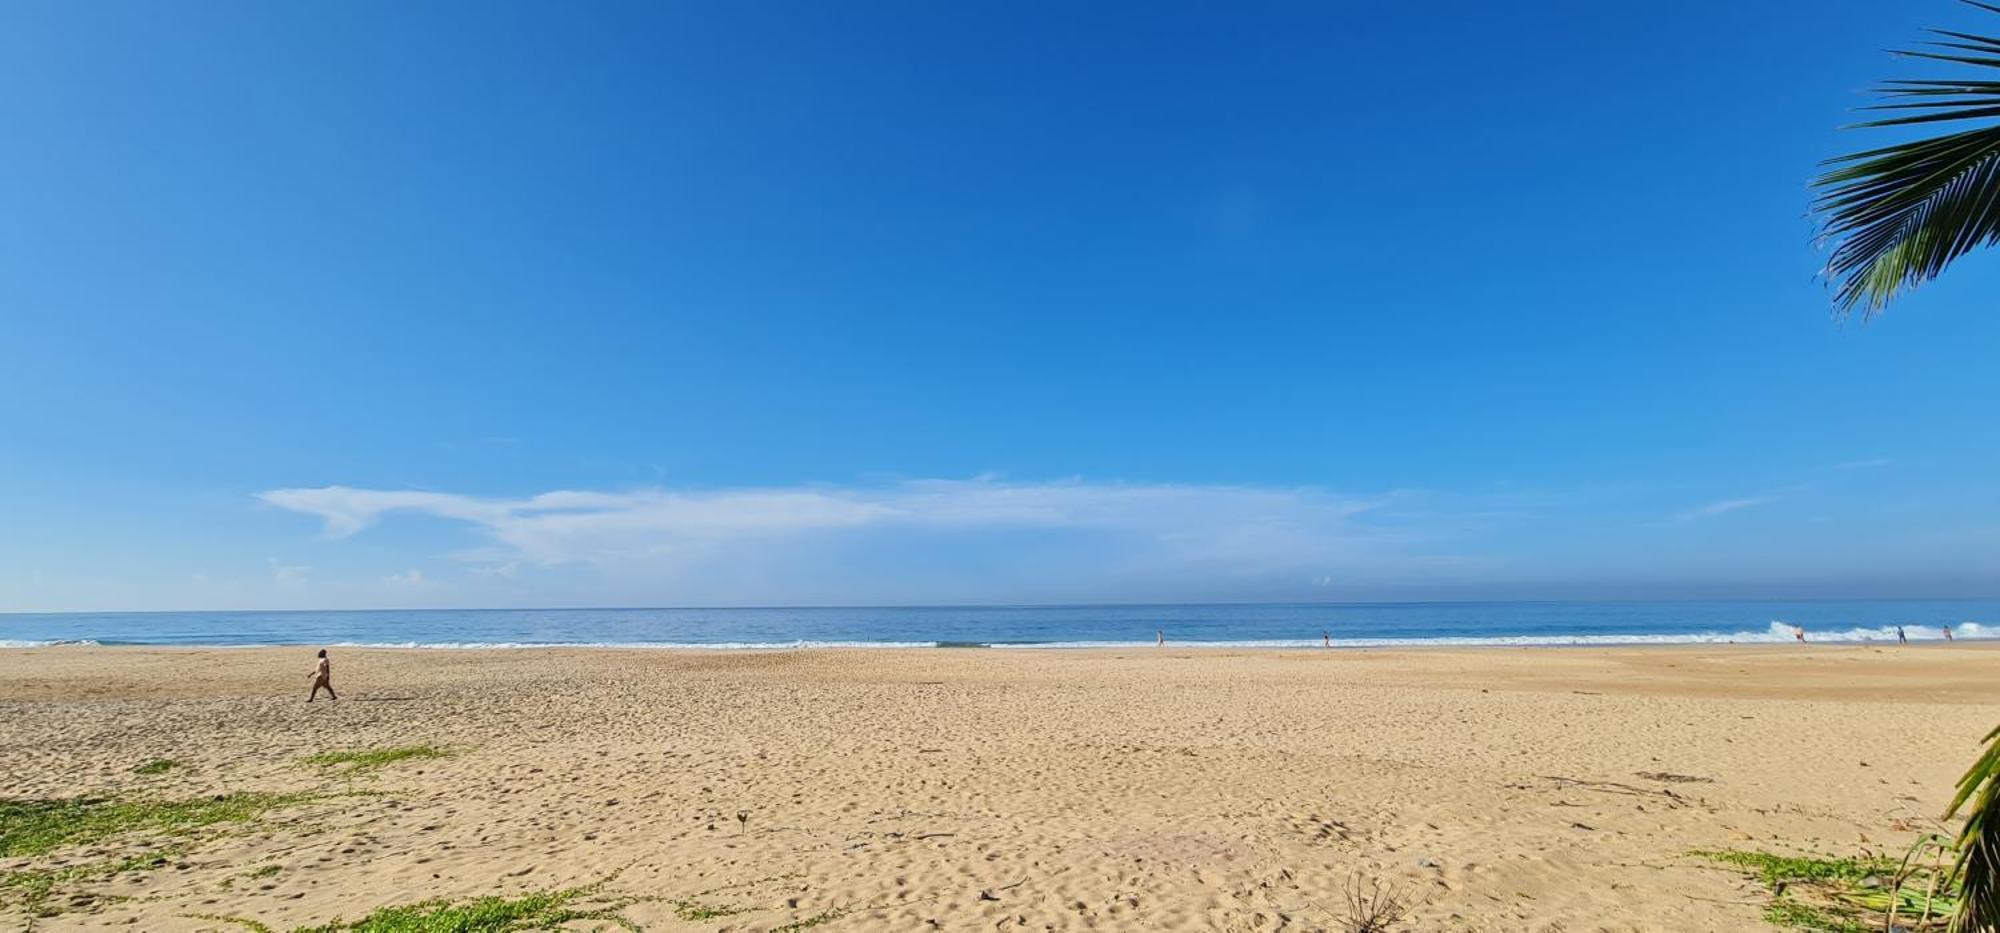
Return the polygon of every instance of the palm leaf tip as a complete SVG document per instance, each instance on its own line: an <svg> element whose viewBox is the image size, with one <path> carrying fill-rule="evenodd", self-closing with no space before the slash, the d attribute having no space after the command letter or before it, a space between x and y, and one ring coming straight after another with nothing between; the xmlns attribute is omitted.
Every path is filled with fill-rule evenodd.
<svg viewBox="0 0 2000 933"><path fill-rule="evenodd" d="M1823 275L1836 285L1835 306L1843 316L1858 307L1871 316L1903 293L1941 274L1950 263L1976 248L2000 243L2000 125L1989 125L1862 151L1828 160L1823 173L1812 182L1818 192L1812 207L1820 219L1820 240L1833 246ZM1893 113L1858 126L1877 128L2000 118L2000 80L1902 80L1889 82L1878 90L1884 101L1868 110ZM1940 30L1950 41L1938 45L1977 52L2000 53L2000 38ZM1933 52L1907 52L1913 57L2000 69L2000 58ZM2000 14L2000 5L1973 4Z"/></svg>
<svg viewBox="0 0 2000 933"><path fill-rule="evenodd" d="M1986 749L1958 782L1957 791L1946 813L1947 820L1964 810L1965 820L1957 840L1958 855L1952 874L1959 885L1960 901L1950 926L1951 933L1990 933L2000 929L2000 807L1996 807L1996 791L2000 791L2000 727L1985 736Z"/></svg>

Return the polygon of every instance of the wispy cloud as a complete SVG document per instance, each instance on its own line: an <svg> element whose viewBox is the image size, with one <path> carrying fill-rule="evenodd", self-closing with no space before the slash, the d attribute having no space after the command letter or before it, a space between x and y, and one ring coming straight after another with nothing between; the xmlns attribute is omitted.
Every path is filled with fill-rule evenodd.
<svg viewBox="0 0 2000 933"><path fill-rule="evenodd" d="M384 582L395 585L410 587L421 586L429 582L421 570L413 568L403 572L391 574L384 577Z"/></svg>
<svg viewBox="0 0 2000 933"><path fill-rule="evenodd" d="M1233 537L1326 539L1348 528L1355 517L1387 506L1396 496L1348 497L1317 490L1230 486L1005 482L977 479L910 481L878 488L805 487L703 491L652 489L629 492L556 491L524 498L484 498L449 493L370 490L338 486L274 490L257 495L265 503L321 518L326 535L339 539L361 532L393 513L410 513L466 522L486 531L516 559L547 564L586 561L611 553L650 551L700 541L788 537L822 532L887 527L970 530L1015 528L1137 530L1168 537L1187 532L1230 532Z"/></svg>
<svg viewBox="0 0 2000 933"><path fill-rule="evenodd" d="M1766 504L1774 500L1772 496L1753 496L1721 500L1678 513L1675 518L1680 521L1688 521L1721 515Z"/></svg>
<svg viewBox="0 0 2000 933"><path fill-rule="evenodd" d="M269 505L317 517L331 539L357 535L397 514L409 514L464 523L485 541L452 555L486 576L513 576L519 568L579 566L704 587L734 584L739 589L780 592L851 576L940 579L941 585L1112 576L1149 579L1285 577L1305 586L1318 577L1364 571L1373 578L1430 573L1461 559L1443 551L1440 530L1486 508L1459 508L1442 517L1435 497L1409 492L1356 496L1312 488L1085 482L1010 482L989 478L912 480L875 486L805 486L714 490L556 491L516 498L336 486L271 490L257 496Z"/></svg>
<svg viewBox="0 0 2000 933"><path fill-rule="evenodd" d="M306 565L284 563L275 558L267 558L267 562L271 570L273 579L279 583L297 583L304 582L307 578L311 568Z"/></svg>

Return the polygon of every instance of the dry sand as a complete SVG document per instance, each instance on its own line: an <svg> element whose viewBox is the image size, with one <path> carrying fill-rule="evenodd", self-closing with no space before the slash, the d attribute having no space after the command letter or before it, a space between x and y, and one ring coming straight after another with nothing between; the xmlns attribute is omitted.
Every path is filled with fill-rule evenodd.
<svg viewBox="0 0 2000 933"><path fill-rule="evenodd" d="M649 930L771 930L819 917L835 930L1341 929L1343 885L1356 876L1395 884L1418 900L1410 930L1756 930L1763 897L1756 885L1684 854L1697 848L1897 852L1940 807L2000 709L2000 648L1963 645L1904 648L1859 646L1331 651L1143 650L1103 651L884 650L759 653L575 650L453 651L335 650L340 703L304 705L310 650L81 648L0 650L0 774L12 799L117 794L175 797L246 790L370 792L321 800L204 837L168 867L58 888L57 903L78 905L35 928L241 929L190 914L252 917L276 929L357 917L381 905L582 884L617 873L612 889L661 898L625 912ZM420 743L450 746L453 758L399 762L351 780L299 761L315 752ZM115 858L141 839L0 862L0 871ZM678 917L673 899L748 911L695 921ZM130 769L155 757L186 765L150 778ZM0 928L28 922L16 908L0 912Z"/></svg>

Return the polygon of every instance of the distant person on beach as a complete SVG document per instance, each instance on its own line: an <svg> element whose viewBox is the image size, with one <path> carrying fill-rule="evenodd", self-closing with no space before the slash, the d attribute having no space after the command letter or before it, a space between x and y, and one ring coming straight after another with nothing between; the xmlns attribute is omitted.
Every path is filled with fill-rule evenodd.
<svg viewBox="0 0 2000 933"><path fill-rule="evenodd" d="M320 649L317 656L317 662L312 677L312 689L307 703L314 702L319 691L324 688L332 701L337 702L338 698L331 684L331 669L326 650Z"/></svg>
<svg viewBox="0 0 2000 933"><path fill-rule="evenodd" d="M1806 643L1806 634L1803 626L1795 626L1794 631L1795 639L1802 644Z"/></svg>
<svg viewBox="0 0 2000 933"><path fill-rule="evenodd" d="M1163 647L1165 642L1163 629L1159 630L1156 630L1156 647Z"/></svg>
<svg viewBox="0 0 2000 933"><path fill-rule="evenodd" d="M1947 624L1940 627L1942 634L1945 640L1950 641L1954 640L1953 634L1951 626Z"/></svg>
<svg viewBox="0 0 2000 933"><path fill-rule="evenodd" d="M1323 631L1322 635L1323 641L1323 647L1329 648L1331 647L1330 640L1330 632Z"/></svg>
<svg viewBox="0 0 2000 933"><path fill-rule="evenodd" d="M1899 644L1907 644L1908 638L1902 625L1896 625L1896 634Z"/></svg>

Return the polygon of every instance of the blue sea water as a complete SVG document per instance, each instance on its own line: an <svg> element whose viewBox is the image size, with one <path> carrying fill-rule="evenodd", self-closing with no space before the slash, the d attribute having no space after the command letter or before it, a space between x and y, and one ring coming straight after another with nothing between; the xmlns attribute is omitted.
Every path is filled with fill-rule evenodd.
<svg viewBox="0 0 2000 933"><path fill-rule="evenodd" d="M1335 646L1651 644L1790 641L1796 624L1815 642L1891 641L1902 624L1913 641L1942 640L1940 626L1951 625L1957 638L2000 638L2000 600L1883 601L1633 602L1489 602L961 607L311 611L0 614L0 648L68 642L145 645L364 645L450 648L585 645L738 649L838 646L877 647L982 646L1041 648L1149 645L1158 630L1174 645L1318 647L1325 632Z"/></svg>

